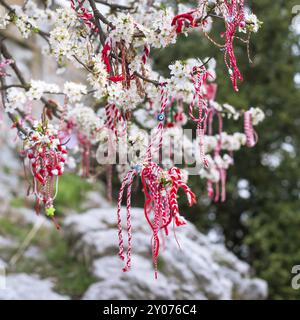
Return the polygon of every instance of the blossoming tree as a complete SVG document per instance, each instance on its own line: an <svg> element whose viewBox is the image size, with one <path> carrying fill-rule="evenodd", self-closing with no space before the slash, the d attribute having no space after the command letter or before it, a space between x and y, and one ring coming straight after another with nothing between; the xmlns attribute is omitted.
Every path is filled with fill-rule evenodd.
<svg viewBox="0 0 300 320"><path fill-rule="evenodd" d="M215 64L213 57L197 57L183 61L169 62L170 76L165 78L155 71L151 57L151 49L162 49L180 40L183 33L187 37L191 31L200 33L214 45L219 47L228 71L228 77L233 86L233 94L238 91L238 85L243 79L234 50L234 41L242 41L250 61L249 46L251 33L259 31L261 23L242 0L200 0L194 9L183 4L166 6L163 1L142 0L120 3L100 0L64 1L59 5L54 1L42 6L32 0L27 1L21 6L11 6L4 0L0 1L6 12L0 19L0 28L17 28L22 38L29 39L33 33L42 38L44 44L40 49L46 58L55 61L61 80L57 83L48 83L43 80L33 80L30 75L22 73L14 56L14 52L10 52L5 39L1 39L0 79L3 109L17 131L23 146L21 153L27 170L32 177L31 190L36 200L35 208L38 213L43 206L48 217L55 218L54 202L58 189L58 181L66 166L70 170L78 170L82 176L88 177L95 167L102 166L110 175L114 166L121 182L116 212L118 221L119 255L124 262L124 271L130 270L132 233L131 220L131 194L134 180L139 177L145 196L144 210L146 221L153 231L152 244L153 260L156 273L160 236L168 235L168 228L184 225L185 221L179 212L177 197L180 187L185 192L189 205L196 203L196 196L188 186L188 176L192 174L206 180L208 196L214 201L225 201L226 170L233 164L233 152L244 146L253 147L258 139L253 127L263 120L264 115L260 109L238 110L227 104L220 104L216 101ZM238 122L243 117L243 132L225 133L223 123L224 117ZM210 31L217 19L223 21L224 27L220 43L211 37ZM124 250L122 215L122 200L126 191L126 214L127 244ZM67 73L74 68L79 70L86 82L71 82ZM39 101L42 108L33 111L33 101ZM188 134L186 128L195 128L196 137Z"/></svg>

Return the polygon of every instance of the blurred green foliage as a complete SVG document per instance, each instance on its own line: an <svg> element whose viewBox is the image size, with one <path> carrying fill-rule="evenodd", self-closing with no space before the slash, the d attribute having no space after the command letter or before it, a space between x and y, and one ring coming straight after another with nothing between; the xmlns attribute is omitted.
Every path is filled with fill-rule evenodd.
<svg viewBox="0 0 300 320"><path fill-rule="evenodd" d="M45 272L45 276L49 277L49 275L57 279L56 284L56 290L61 293L67 294L73 298L79 298L96 279L91 275L86 265L70 255L70 247L62 236L63 235L58 236L53 232L50 238L50 245L45 254L46 258L46 262L49 264L49 268L46 268Z"/></svg>
<svg viewBox="0 0 300 320"><path fill-rule="evenodd" d="M4 237L8 235L9 237L14 238L18 240L23 240L26 236L30 229L29 228L31 227L19 227L21 226L17 224L12 222L11 220L6 217L1 217L0 220L0 235L4 236Z"/></svg>
<svg viewBox="0 0 300 320"><path fill-rule="evenodd" d="M57 213L60 214L64 211L65 208L72 209L80 211L80 206L84 199L86 193L94 188L93 184L90 183L79 176L74 174L65 174L60 177L59 183L59 191L55 200L55 205L57 209Z"/></svg>
<svg viewBox="0 0 300 320"><path fill-rule="evenodd" d="M52 278L55 282L55 290L61 294L64 294L78 300L91 284L96 280L90 273L87 266L84 263L80 262L70 254L70 247L63 236L63 230L59 231L54 228L41 228L31 243L31 246L35 246L40 251L40 256L33 258L22 255L16 264L8 266L8 273L19 273L38 274L43 278ZM0 256L9 262L12 257L16 253L19 246L25 239L33 225L21 225L7 217L1 217L0 222L0 234L6 238L13 240L16 244L11 246L0 248Z"/></svg>
<svg viewBox="0 0 300 320"><path fill-rule="evenodd" d="M249 2L251 9L264 23L259 33L253 35L250 49L254 64L249 64L245 46L237 41L235 50L240 68L244 76L244 82L239 85L240 92L234 93L223 59L223 54L199 33L194 33L186 37L182 34L180 40L174 45L165 50L159 50L153 53L157 67L168 75L168 65L178 59L186 59L192 57L202 58L212 56L217 58L217 80L218 88L217 101L230 103L237 108L246 108L250 106L260 106L266 113L267 117L263 124L258 127L259 142L254 149L245 149L235 154L235 166L228 171L227 201L223 204L207 204L205 184L199 181L199 177L191 177L192 188L200 198L198 207L191 209L183 208L183 212L188 213L187 218L195 222L202 231L207 231L213 227L221 230L225 237L227 246L254 267L256 274L269 282L269 298L280 299L300 299L300 292L291 288L291 270L293 265L300 264L300 215L299 182L300 159L299 155L300 133L300 91L294 81L294 76L300 71L299 46L299 37L290 29L293 17L292 8L298 2L289 0L284 1L260 0ZM249 198L239 198L237 184L240 178L249 181ZM213 26L212 34L214 38L221 42L220 33L225 28L220 21ZM224 127L227 132L242 131L242 123L235 124L227 122ZM262 161L267 156L279 159L277 167Z"/></svg>
<svg viewBox="0 0 300 320"><path fill-rule="evenodd" d="M70 253L70 247L63 236L63 229L58 232L53 224L53 228L43 228L39 230L31 245L36 246L41 253L41 257L37 258L30 258L22 255L15 266L9 266L8 272L24 272L30 274L38 274L42 277L55 279L55 290L62 294L68 295L74 299L79 299L86 290L95 280L89 271L87 266L74 258ZM77 212L81 212L81 206L84 202L86 193L91 190L100 189L101 185L91 183L74 174L65 174L60 178L59 185L59 191L55 203L59 217L66 214L68 210L73 209ZM1 235L16 242L12 247L0 248L0 255L8 262L16 252L17 248L25 239L33 225L15 223L14 218L8 215L0 218L0 235ZM28 205L32 207L32 203L26 204L23 198L14 197L10 203L11 208L21 208Z"/></svg>
<svg viewBox="0 0 300 320"><path fill-rule="evenodd" d="M13 198L12 198L10 202L10 206L14 208L20 208L25 206L26 204L25 200L23 199L25 198L15 197Z"/></svg>

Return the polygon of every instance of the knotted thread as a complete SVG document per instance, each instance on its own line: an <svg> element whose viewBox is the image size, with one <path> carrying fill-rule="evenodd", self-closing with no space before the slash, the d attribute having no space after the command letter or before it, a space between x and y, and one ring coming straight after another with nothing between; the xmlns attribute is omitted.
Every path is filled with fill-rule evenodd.
<svg viewBox="0 0 300 320"><path fill-rule="evenodd" d="M197 122L197 134L199 138L199 143L200 159L202 163L205 167L208 167L208 163L205 156L204 143L204 136L206 128L207 112L208 114L207 103L205 97L202 91L204 86L206 85L207 80L210 75L204 66L200 67L194 67L191 74L191 78L194 85L194 92L192 100L189 106L189 115L192 121ZM194 110L197 99L197 106L198 116L194 116Z"/></svg>
<svg viewBox="0 0 300 320"><path fill-rule="evenodd" d="M245 113L244 111L244 130L246 137L246 145L249 147L254 147L256 144L258 140L258 136L254 129L253 128L252 119L252 115L250 111L246 111Z"/></svg>
<svg viewBox="0 0 300 320"><path fill-rule="evenodd" d="M142 168L141 177L146 200L144 206L144 213L149 225L152 230L152 253L155 272L155 276L157 279L157 260L159 252L160 241L158 235L160 230L165 230L166 236L168 233L168 226L173 220L176 226L181 226L187 223L179 213L177 198L179 188L183 189L187 197L189 205L192 206L196 201L195 195L185 183L181 180L181 172L179 168L173 167L168 171L167 176L157 164L150 162ZM149 217L153 211L153 218Z"/></svg>
<svg viewBox="0 0 300 320"><path fill-rule="evenodd" d="M212 108L209 109L208 120L208 134L211 135L213 134L213 128L212 130L214 116L216 115L218 119L218 137L217 144L214 150L214 157L215 159L220 156L222 143L223 120L221 114L216 110ZM224 202L226 199L226 169L217 165L217 170L218 168L220 178L221 186L221 202ZM212 199L214 198L214 201L217 202L220 200L220 191L219 182L215 183L215 193L213 190L212 181L208 179L207 184L208 196Z"/></svg>
<svg viewBox="0 0 300 320"><path fill-rule="evenodd" d="M71 7L76 13L79 19L83 20L83 21L92 31L99 32L98 28L97 28L91 20L93 20L93 14L90 13L87 8L84 7L85 0L80 1L78 0L78 4L76 7L75 2L75 0L70 0Z"/></svg>
<svg viewBox="0 0 300 320"><path fill-rule="evenodd" d="M105 123L106 127L114 132L115 136L117 137L125 135L126 131L126 121L123 116L121 112L116 106L115 104L107 104L105 107L106 122ZM116 124L121 125L121 130L118 130L117 125Z"/></svg>
<svg viewBox="0 0 300 320"><path fill-rule="evenodd" d="M229 72L231 81L232 81L233 87L235 91L238 91L237 80L243 81L243 77L237 65L237 62L234 51L233 44L234 37L237 29L244 20L244 0L235 0L227 1L229 0L224 0L224 4L226 11L224 17L225 25L226 29L225 34L225 49L224 60Z"/></svg>

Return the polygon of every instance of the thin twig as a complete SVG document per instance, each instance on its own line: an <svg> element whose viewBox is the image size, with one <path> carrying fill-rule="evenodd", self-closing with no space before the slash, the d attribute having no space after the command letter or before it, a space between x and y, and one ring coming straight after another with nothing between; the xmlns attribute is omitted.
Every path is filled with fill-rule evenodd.
<svg viewBox="0 0 300 320"><path fill-rule="evenodd" d="M102 21L103 23L107 25L111 28L114 29L115 27L102 13L98 10L96 5L95 0L89 0L89 2L93 11L95 19ZM98 28L98 25L97 26Z"/></svg>
<svg viewBox="0 0 300 320"><path fill-rule="evenodd" d="M106 0L95 0L95 2L100 4L108 6L113 9L128 10L134 9L133 8L133 6L128 6L114 3L110 3Z"/></svg>
<svg viewBox="0 0 300 320"><path fill-rule="evenodd" d="M92 73L92 70L84 63L75 55L73 55L74 59L81 65L89 72Z"/></svg>
<svg viewBox="0 0 300 320"><path fill-rule="evenodd" d="M35 31L43 38L48 42L49 42L48 37L49 39L50 34L42 30L38 29ZM11 13L15 14L15 10L8 4L3 0L0 0L0 4ZM32 27L33 27L31 23L29 22L27 22L28 25Z"/></svg>
<svg viewBox="0 0 300 320"><path fill-rule="evenodd" d="M6 9L10 12L14 12L14 11L4 0L0 0L0 4Z"/></svg>
<svg viewBox="0 0 300 320"><path fill-rule="evenodd" d="M135 71L134 74L134 75L138 77L146 82L151 83L156 86L159 86L160 84L160 82L155 80L149 79L145 77L139 73Z"/></svg>
<svg viewBox="0 0 300 320"><path fill-rule="evenodd" d="M101 19L105 18L105 21L108 21L99 11L96 6L95 2L93 0L89 0L89 2L93 11L94 17L94 22L98 30L99 34L100 41L103 46L105 45L106 36L102 28L99 20L101 20L103 22Z"/></svg>
<svg viewBox="0 0 300 320"><path fill-rule="evenodd" d="M21 84L25 87L27 86L27 83L15 61L11 55L8 51L6 47L3 42L4 40L5 39L1 39L0 44L0 50L2 54L5 59L8 59L13 61L14 62L10 64L10 66L13 70L15 73Z"/></svg>
<svg viewBox="0 0 300 320"><path fill-rule="evenodd" d="M11 84L9 85L1 85L0 90L6 90L12 88L22 88L26 90L28 87L21 84Z"/></svg>

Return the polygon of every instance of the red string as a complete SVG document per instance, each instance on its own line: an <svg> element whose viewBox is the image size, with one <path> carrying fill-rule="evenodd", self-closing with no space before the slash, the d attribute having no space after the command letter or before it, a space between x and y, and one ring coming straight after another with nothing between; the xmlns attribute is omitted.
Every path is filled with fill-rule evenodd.
<svg viewBox="0 0 300 320"><path fill-rule="evenodd" d="M243 81L242 75L237 65L237 61L235 55L233 46L233 42L236 31L244 20L244 0L235 0L227 1L225 0L224 3L226 10L225 17L224 15L225 25L226 29L225 34L226 41L225 46L225 53L224 57L225 63L228 69L233 86L235 91L238 91L237 80Z"/></svg>
<svg viewBox="0 0 300 320"><path fill-rule="evenodd" d="M222 143L222 142L223 120L221 115L220 112L219 112L212 108L209 109L208 120L208 134L212 136L212 131L213 119L215 115L217 116L218 120L218 137L217 144L214 151L214 156L216 160L216 157L220 156ZM224 202L226 198L226 178L227 174L225 169L217 166L218 171L220 176L221 190L221 202ZM207 180L207 187L208 195L210 199L213 199L214 191L213 189L211 180ZM220 191L219 184L215 183L216 188L214 202L218 202L220 198Z"/></svg>
<svg viewBox="0 0 300 320"><path fill-rule="evenodd" d="M119 255L122 261L125 259L124 252L123 230L122 226L121 209L122 200L124 191L127 185L127 198L126 202L127 216L127 233L128 237L127 256L127 260L123 269L124 272L129 271L131 266L132 237L131 216L131 202L132 184L137 173L135 170L130 170L124 178L122 182L119 194L117 206L118 229L119 245Z"/></svg>
<svg viewBox="0 0 300 320"><path fill-rule="evenodd" d="M70 0L71 6L71 7L76 13L78 17L78 18L82 19L84 23L94 31L97 32L99 32L98 28L97 28L91 20L94 18L93 14L88 11L84 6L84 4L85 0L80 1L78 0L78 4L76 8L75 1L76 0Z"/></svg>
<svg viewBox="0 0 300 320"><path fill-rule="evenodd" d="M192 11L185 13L177 15L174 17L171 23L171 26L174 26L175 28L176 33L181 33L184 29L185 28L191 28L196 27L200 24L194 19L193 15L196 11L197 10L192 10Z"/></svg>
<svg viewBox="0 0 300 320"><path fill-rule="evenodd" d="M101 54L102 54L102 60L106 68L107 73L109 74L111 70L110 60L109 58L109 54L112 48L111 47L111 42L112 42L111 38L108 38L106 41L104 46L103 46Z"/></svg>
<svg viewBox="0 0 300 320"><path fill-rule="evenodd" d="M116 137L122 136L127 133L126 132L126 121L121 112L114 104L107 104L105 107L106 121L105 123L106 127L114 132ZM120 124L121 125L121 129L117 128L116 124Z"/></svg>
<svg viewBox="0 0 300 320"><path fill-rule="evenodd" d="M252 115L250 111L246 111L244 114L244 130L246 137L246 145L249 147L254 147L256 144L258 140L258 136L254 129L253 128L252 119Z"/></svg>
<svg viewBox="0 0 300 320"><path fill-rule="evenodd" d="M201 161L205 167L208 167L208 163L205 157L204 144L204 136L206 128L207 115L208 111L207 107L207 103L202 91L204 86L206 85L207 80L210 75L206 70L204 66L200 68L194 67L192 71L191 78L195 88L192 100L189 106L189 115L192 120L197 123L197 134L199 138L200 142L199 141L200 157ZM196 102L197 99L198 118L194 114L194 109Z"/></svg>
<svg viewBox="0 0 300 320"><path fill-rule="evenodd" d="M148 163L142 170L141 177L145 196L144 213L149 225L152 230L152 246L153 260L155 271L155 276L157 276L157 260L159 252L159 230L165 230L165 233L168 234L168 226L173 220L176 226L181 226L187 223L181 215L180 217L177 199L178 193L178 189L181 188L185 191L190 206L196 202L196 198L194 193L190 189L181 179L181 172L179 168L173 167L168 172L170 186L161 184L161 179L163 172L161 168L156 164L152 163ZM153 211L153 220L149 217Z"/></svg>
<svg viewBox="0 0 300 320"><path fill-rule="evenodd" d="M142 63L145 65L150 53L150 47L147 43L146 45L145 43L142 57Z"/></svg>

